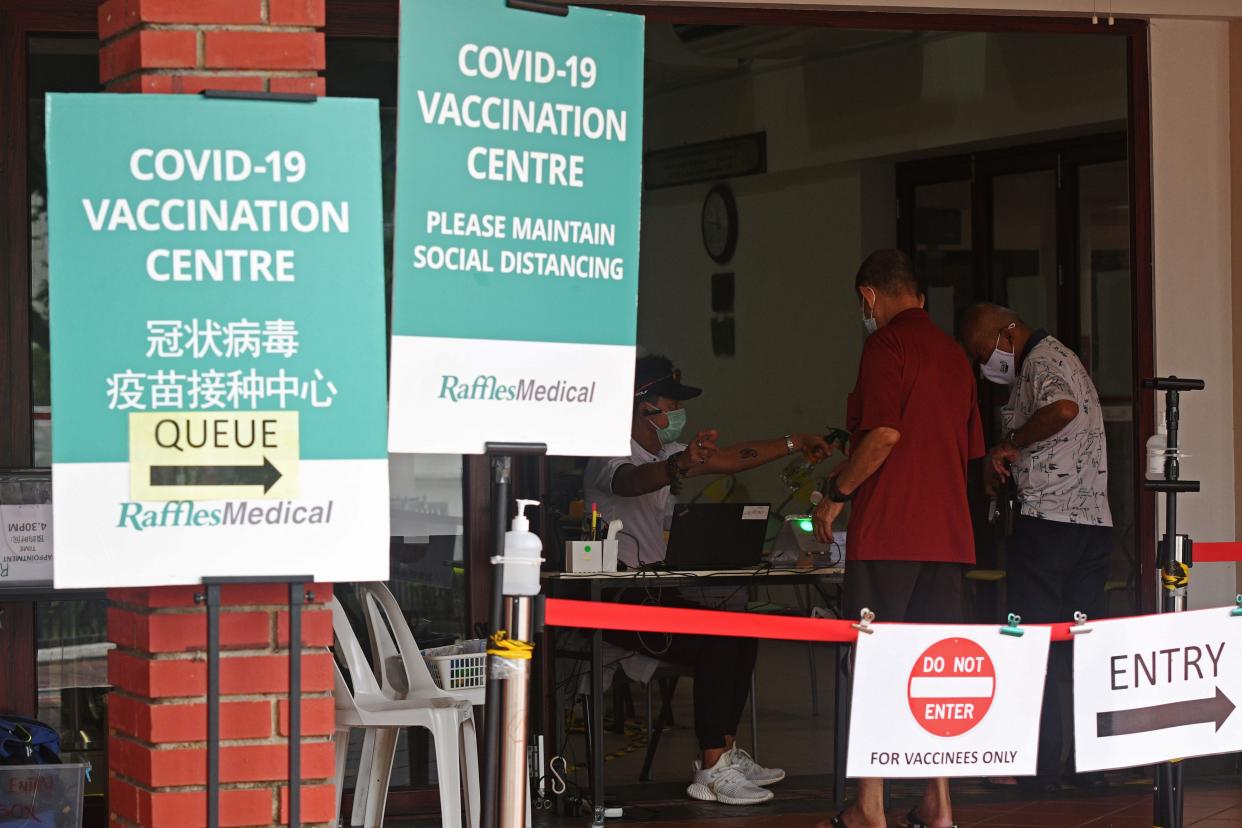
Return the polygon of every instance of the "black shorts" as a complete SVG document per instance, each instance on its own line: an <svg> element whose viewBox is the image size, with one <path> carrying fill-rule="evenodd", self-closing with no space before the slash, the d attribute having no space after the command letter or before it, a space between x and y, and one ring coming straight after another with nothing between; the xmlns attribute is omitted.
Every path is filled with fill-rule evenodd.
<svg viewBox="0 0 1242 828"><path fill-rule="evenodd" d="M962 604L964 565L955 563L875 560L849 560L845 567L844 594L844 615L847 620L858 621L863 607L875 612L876 622L963 623L965 615Z"/></svg>

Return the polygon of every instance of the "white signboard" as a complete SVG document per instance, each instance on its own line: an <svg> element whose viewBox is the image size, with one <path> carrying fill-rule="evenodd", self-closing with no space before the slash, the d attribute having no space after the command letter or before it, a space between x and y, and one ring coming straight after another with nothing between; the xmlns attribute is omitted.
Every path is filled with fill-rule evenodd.
<svg viewBox="0 0 1242 828"><path fill-rule="evenodd" d="M919 778L997 775L1034 775L1036 768L1039 718L1051 631L1045 627L1028 628L1022 637L1002 635L997 626L876 624L871 635L860 634L857 648L846 774L851 777Z"/></svg>
<svg viewBox="0 0 1242 828"><path fill-rule="evenodd" d="M1231 617L1229 609L1223 608L1090 623L1093 631L1076 637L1074 645L1074 675L1076 766L1080 772L1145 765L1174 759L1231 752L1242 750L1242 714L1235 714L1235 705L1242 696L1242 617Z"/></svg>
<svg viewBox="0 0 1242 828"><path fill-rule="evenodd" d="M52 553L52 506L48 504L33 505L0 505L0 586L51 582L53 576Z"/></svg>

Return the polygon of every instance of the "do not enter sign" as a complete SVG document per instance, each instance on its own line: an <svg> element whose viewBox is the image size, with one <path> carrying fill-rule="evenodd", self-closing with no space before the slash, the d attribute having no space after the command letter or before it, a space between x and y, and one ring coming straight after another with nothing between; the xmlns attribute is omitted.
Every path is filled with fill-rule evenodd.
<svg viewBox="0 0 1242 828"><path fill-rule="evenodd" d="M994 625L875 624L871 635L858 636L846 775L853 777L914 778L1035 774L1039 720L1050 637L1050 627L1028 627L1022 637L1002 635Z"/></svg>
<svg viewBox="0 0 1242 828"><path fill-rule="evenodd" d="M932 735L948 737L958 736L970 730L983 720L991 706L995 693L995 668L986 651L974 641L961 638L949 638L937 642L926 649L916 661L910 674L907 696L911 712L922 727Z"/></svg>

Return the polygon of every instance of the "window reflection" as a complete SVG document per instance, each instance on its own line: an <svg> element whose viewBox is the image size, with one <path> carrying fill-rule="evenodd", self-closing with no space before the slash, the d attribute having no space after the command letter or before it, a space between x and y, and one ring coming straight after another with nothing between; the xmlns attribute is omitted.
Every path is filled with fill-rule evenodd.
<svg viewBox="0 0 1242 828"><path fill-rule="evenodd" d="M98 45L94 38L62 35L31 37L28 42L27 99L28 139L28 189L30 224L30 294L31 384L33 463L36 468L50 466L50 385L48 303L47 212L44 101L47 92L98 92Z"/></svg>
<svg viewBox="0 0 1242 828"><path fill-rule="evenodd" d="M110 687L107 676L107 652L115 646L106 641L106 601L102 599L42 601L36 603L38 682L38 719L57 730L60 736L63 761L89 763L96 770L88 787L88 795L104 795L106 788L106 747L108 733L106 695Z"/></svg>

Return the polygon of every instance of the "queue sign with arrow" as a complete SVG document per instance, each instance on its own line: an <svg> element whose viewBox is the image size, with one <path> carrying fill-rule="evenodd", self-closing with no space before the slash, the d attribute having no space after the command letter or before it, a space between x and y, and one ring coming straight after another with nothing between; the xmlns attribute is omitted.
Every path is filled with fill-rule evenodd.
<svg viewBox="0 0 1242 828"><path fill-rule="evenodd" d="M163 501L178 500L214 500L232 498L290 499L297 496L299 485L299 412L223 411L219 412L140 413L130 416L131 488L135 500Z"/></svg>
<svg viewBox="0 0 1242 828"><path fill-rule="evenodd" d="M1074 677L1076 768L1081 772L1144 765L1189 757L1234 752L1242 748L1242 716L1235 715L1235 699L1242 697L1242 645L1238 645L1241 619L1232 616L1227 608L1094 622L1088 635L1077 635L1074 642Z"/></svg>

